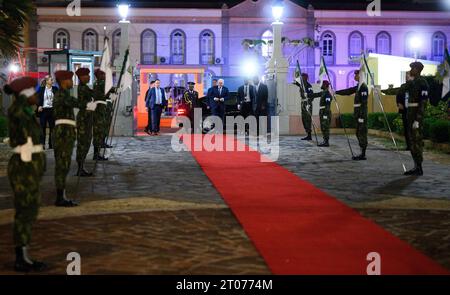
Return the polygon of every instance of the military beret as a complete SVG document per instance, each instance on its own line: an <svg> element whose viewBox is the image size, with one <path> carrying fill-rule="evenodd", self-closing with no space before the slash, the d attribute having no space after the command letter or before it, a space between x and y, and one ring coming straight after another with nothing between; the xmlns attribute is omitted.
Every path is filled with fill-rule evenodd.
<svg viewBox="0 0 450 295"><path fill-rule="evenodd" d="M69 71L61 70L55 72L55 78L60 81L67 80L68 80L72 79L73 75L74 75L73 72Z"/></svg>
<svg viewBox="0 0 450 295"><path fill-rule="evenodd" d="M87 68L79 68L76 72L76 74L78 77L85 76L90 74L90 70Z"/></svg>
<svg viewBox="0 0 450 295"><path fill-rule="evenodd" d="M99 68L94 71L94 75L95 75L97 79L100 75L105 74L105 72L101 70Z"/></svg>
<svg viewBox="0 0 450 295"><path fill-rule="evenodd" d="M308 78L309 77L307 73L302 73L301 76L306 78L307 80Z"/></svg>
<svg viewBox="0 0 450 295"><path fill-rule="evenodd" d="M410 67L411 69L416 68L420 70L421 71L423 70L424 66L421 62L419 62L415 61L417 62L412 62L410 65Z"/></svg>
<svg viewBox="0 0 450 295"><path fill-rule="evenodd" d="M33 96L36 92L37 79L30 77L21 77L12 81L12 82L5 86L5 92L8 94L24 95L28 97Z"/></svg>
<svg viewBox="0 0 450 295"><path fill-rule="evenodd" d="M195 85L197 83L191 82L186 83L189 85Z"/></svg>
<svg viewBox="0 0 450 295"><path fill-rule="evenodd" d="M354 71L355 76L356 75L360 73L360 70L358 69Z"/></svg>
<svg viewBox="0 0 450 295"><path fill-rule="evenodd" d="M322 86L328 87L330 85L329 81L325 80L322 82Z"/></svg>

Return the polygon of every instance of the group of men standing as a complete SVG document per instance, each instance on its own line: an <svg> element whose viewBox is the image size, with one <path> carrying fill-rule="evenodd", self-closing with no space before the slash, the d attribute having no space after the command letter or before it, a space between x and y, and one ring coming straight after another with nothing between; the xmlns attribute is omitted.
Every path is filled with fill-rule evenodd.
<svg viewBox="0 0 450 295"><path fill-rule="evenodd" d="M27 253L31 238L31 228L37 217L41 200L40 183L46 168L46 156L42 142L42 132L33 109L39 102L36 90L37 80L30 77L20 77L5 86L5 93L13 95L14 99L12 104L8 110L9 130L9 143L12 148L13 154L8 164L8 175L14 195L15 216L13 228L16 258L14 267L16 271L24 272L33 271L40 271L46 268L45 263L32 260ZM56 207L73 207L79 205L74 201L66 198L65 188L67 175L70 169L72 152L76 141L77 145L76 158L78 165L77 176L93 176L83 168L93 137L94 147L94 160L108 160L100 155L100 148L107 148L105 141L109 127L113 101L108 100L108 95L114 91L114 87L105 95L105 73L99 70L95 71L96 80L93 91L88 86L90 79L90 70L85 68L80 68L75 72L80 82L77 90L77 98L71 96L70 90L73 86L73 71L58 71L54 74L59 87L53 98L53 115L55 119L55 125L52 136L55 161ZM78 108L78 113L75 120L74 108Z"/></svg>
<svg viewBox="0 0 450 295"><path fill-rule="evenodd" d="M414 168L404 173L406 175L414 175L419 176L423 175L422 163L423 161L423 119L425 107L428 97L429 87L425 79L420 75L424 67L421 62L414 62L410 64L410 79L400 87L392 91L382 91L388 94L396 94L398 106L404 120L407 149L410 150L414 161ZM296 85L300 87L301 99L302 122L307 135L301 140L312 140L311 134L313 122L312 117L313 111L312 107L314 98L320 97L319 111L320 123L324 141L317 146L324 147L329 147L329 134L331 119L331 101L335 99L332 89L331 91L329 81L323 81L321 87L322 91L317 93L313 92L311 84L309 83L307 74L302 74L302 84L297 82ZM366 160L366 151L368 144L367 138L368 130L367 120L368 118L368 98L369 90L367 84L361 81L360 71L356 69L354 78L358 85L350 88L337 91L335 93L341 95L354 95L354 109L353 116L355 121L356 131L356 135L361 150L361 154L357 156L353 156L353 160Z"/></svg>

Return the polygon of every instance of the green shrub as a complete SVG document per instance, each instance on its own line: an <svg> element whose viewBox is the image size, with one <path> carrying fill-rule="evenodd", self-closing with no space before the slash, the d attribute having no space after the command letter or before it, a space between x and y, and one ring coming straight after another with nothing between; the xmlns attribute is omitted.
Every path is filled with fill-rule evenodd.
<svg viewBox="0 0 450 295"><path fill-rule="evenodd" d="M0 137L6 137L8 133L7 130L7 118L4 116L0 115Z"/></svg>
<svg viewBox="0 0 450 295"><path fill-rule="evenodd" d="M346 114L341 114L341 117L339 122L339 126L342 128L355 128L355 122L354 117L352 113L344 113Z"/></svg>
<svg viewBox="0 0 450 295"><path fill-rule="evenodd" d="M446 120L439 119L431 123L429 132L430 134L430 139L433 141L438 143L449 142L450 138L450 121Z"/></svg>
<svg viewBox="0 0 450 295"><path fill-rule="evenodd" d="M401 121L401 114L397 113L386 113L386 117L390 127L392 131L395 131L394 125L394 121L397 119L400 119ZM389 129L387 123L386 125L386 121L383 117L383 121L384 125L383 130L388 131Z"/></svg>
<svg viewBox="0 0 450 295"><path fill-rule="evenodd" d="M425 139L429 139L431 135L430 134L431 125L437 120L434 118L424 118L423 123L423 135Z"/></svg>
<svg viewBox="0 0 450 295"><path fill-rule="evenodd" d="M404 133L404 130L403 121L401 117L397 117L397 118L393 120L393 126L391 126L393 132L395 132L401 135L405 134Z"/></svg>
<svg viewBox="0 0 450 295"><path fill-rule="evenodd" d="M447 115L448 109L448 102L446 101L441 101L435 106L431 105L431 103L427 103L427 104L425 108L424 118L443 119L447 119L448 113Z"/></svg>
<svg viewBox="0 0 450 295"><path fill-rule="evenodd" d="M401 118L401 115L397 113L386 113L386 117L385 119L385 117L383 113L380 112L376 113L370 113L368 116L368 128L371 129L381 130L388 131L388 126L386 122L386 118L390 126L393 131L394 129L394 120Z"/></svg>

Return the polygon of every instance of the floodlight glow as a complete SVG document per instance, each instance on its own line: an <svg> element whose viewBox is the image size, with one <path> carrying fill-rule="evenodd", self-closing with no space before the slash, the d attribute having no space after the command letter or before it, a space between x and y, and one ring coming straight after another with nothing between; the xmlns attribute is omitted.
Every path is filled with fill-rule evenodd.
<svg viewBox="0 0 450 295"><path fill-rule="evenodd" d="M125 21L128 15L129 5L130 4L119 4L118 7L119 14L122 18L123 21Z"/></svg>
<svg viewBox="0 0 450 295"><path fill-rule="evenodd" d="M281 18L283 14L284 9L283 4L281 1L277 1L272 7L272 13L273 17L276 21L280 21Z"/></svg>
<svg viewBox="0 0 450 295"><path fill-rule="evenodd" d="M18 65L13 63L14 64L10 64L9 69L10 72L13 73L18 73L19 71L20 70Z"/></svg>
<svg viewBox="0 0 450 295"><path fill-rule="evenodd" d="M256 61L252 59L249 59L244 62L242 66L242 72L243 76L248 77L246 78L251 78L258 74L258 66Z"/></svg>
<svg viewBox="0 0 450 295"><path fill-rule="evenodd" d="M412 49L416 49L420 48L422 44L422 40L417 36L412 36L414 37L411 37L409 41L409 45L410 45Z"/></svg>

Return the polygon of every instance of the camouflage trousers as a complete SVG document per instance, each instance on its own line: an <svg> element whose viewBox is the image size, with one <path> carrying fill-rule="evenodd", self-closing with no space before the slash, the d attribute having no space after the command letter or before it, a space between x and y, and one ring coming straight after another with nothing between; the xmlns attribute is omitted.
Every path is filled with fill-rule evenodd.
<svg viewBox="0 0 450 295"><path fill-rule="evenodd" d="M92 134L93 116L92 112L87 111L85 112L79 112L77 116L77 145L76 158L77 162L84 162L89 151L90 146L92 141Z"/></svg>
<svg viewBox="0 0 450 295"><path fill-rule="evenodd" d="M413 122L413 120L408 119L408 129L407 131L409 135L410 143L410 148L411 154L416 164L422 164L423 160L423 123L419 121L419 128L416 129L412 128Z"/></svg>
<svg viewBox="0 0 450 295"><path fill-rule="evenodd" d="M54 129L54 143L55 169L55 181L57 189L65 189L66 183L66 178L68 173L70 169L72 155L76 137L75 127L67 125L57 125Z"/></svg>
<svg viewBox="0 0 450 295"><path fill-rule="evenodd" d="M301 109L302 121L304 128L307 133L311 133L312 119L310 113L312 113L312 104L309 104L309 103L305 101L301 103ZM308 108L309 106L309 110Z"/></svg>
<svg viewBox="0 0 450 295"><path fill-rule="evenodd" d="M94 147L99 148L101 147L103 143L106 136L105 131L107 124L106 119L107 121L107 113L106 106L101 104L98 104L93 116L93 141Z"/></svg>
<svg viewBox="0 0 450 295"><path fill-rule="evenodd" d="M20 247L29 245L31 238L32 225L36 221L38 214L41 199L40 184L45 166L45 156L44 152L39 154L34 154L31 162L27 163L21 161L20 155L16 154L11 157L8 166L8 175L11 187L14 193L14 201L15 211L13 233L15 246Z"/></svg>
<svg viewBox="0 0 450 295"><path fill-rule="evenodd" d="M362 149L366 149L368 145L368 138L367 140L368 133L367 118L364 118L364 122L362 123L358 122L358 119L356 119L356 136L358 140L359 144L359 145Z"/></svg>
<svg viewBox="0 0 450 295"><path fill-rule="evenodd" d="M324 140L327 141L329 140L330 129L331 121L331 111L327 111L323 109L319 111L320 121L321 126L321 130L323 137Z"/></svg>

